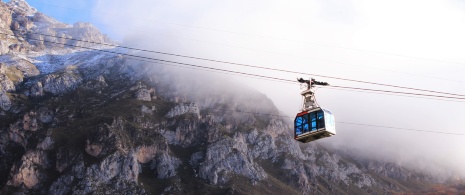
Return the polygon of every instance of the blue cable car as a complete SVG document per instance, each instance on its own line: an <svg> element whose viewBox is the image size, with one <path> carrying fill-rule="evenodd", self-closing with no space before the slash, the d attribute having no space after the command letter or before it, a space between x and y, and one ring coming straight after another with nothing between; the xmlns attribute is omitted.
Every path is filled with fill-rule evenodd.
<svg viewBox="0 0 465 195"><path fill-rule="evenodd" d="M323 82L315 81L314 79L306 80L301 78L297 80L304 85L305 89L300 93L303 97L302 112L298 113L294 121L294 139L301 142L305 143L327 137L330 137L336 134L335 122L333 114L329 111L318 106L315 97L313 89L314 85L320 85L325 86L330 84Z"/></svg>
<svg viewBox="0 0 465 195"><path fill-rule="evenodd" d="M329 111L322 108L316 108L311 110L298 113L294 121L295 136L295 140L305 143L313 141L319 139L332 136L336 134L335 126L335 122L333 114Z"/></svg>

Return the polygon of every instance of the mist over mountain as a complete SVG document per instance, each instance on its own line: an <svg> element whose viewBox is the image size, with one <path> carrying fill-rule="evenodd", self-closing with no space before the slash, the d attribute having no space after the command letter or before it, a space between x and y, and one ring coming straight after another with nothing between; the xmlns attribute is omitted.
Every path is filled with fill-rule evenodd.
<svg viewBox="0 0 465 195"><path fill-rule="evenodd" d="M22 0L14 0L6 3L0 1L0 194L388 194L404 192L422 193L446 190L452 193L463 193L465 189L460 176L453 173L436 174L444 170L433 171L393 162L380 158L367 158L354 151L342 149L334 145L317 142L301 145L293 139L292 121L286 117L280 117L281 113L267 96L253 89L218 75L193 71L185 68L159 65L122 54L133 52L126 49L93 43L115 44L90 23L64 24L37 11Z"/></svg>

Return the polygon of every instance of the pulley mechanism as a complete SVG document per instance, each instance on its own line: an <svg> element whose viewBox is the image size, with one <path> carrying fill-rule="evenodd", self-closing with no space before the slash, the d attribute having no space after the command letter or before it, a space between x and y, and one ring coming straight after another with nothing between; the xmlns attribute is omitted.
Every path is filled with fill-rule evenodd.
<svg viewBox="0 0 465 195"><path fill-rule="evenodd" d="M301 88L305 89L301 92L301 94L303 97L303 102L302 106L301 111L308 111L314 108L319 107L316 101L315 96L314 89L316 85L325 86L330 85L326 82L322 82L314 80L316 79L311 78L308 80L306 80L302 78L296 80L301 83Z"/></svg>

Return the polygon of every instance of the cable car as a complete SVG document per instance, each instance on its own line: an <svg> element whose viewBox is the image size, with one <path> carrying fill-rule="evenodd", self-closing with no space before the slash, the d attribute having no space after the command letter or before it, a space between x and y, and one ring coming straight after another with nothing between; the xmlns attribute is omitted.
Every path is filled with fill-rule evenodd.
<svg viewBox="0 0 465 195"><path fill-rule="evenodd" d="M336 134L335 127L335 123L333 114L329 111L325 109L319 107L309 111L305 111L298 113L294 121L295 136L295 140L305 143L319 139L332 136Z"/></svg>
<svg viewBox="0 0 465 195"><path fill-rule="evenodd" d="M305 85L305 89L300 93L303 97L302 111L296 115L294 122L294 139L303 143L311 142L312 141L327 137L330 137L336 134L335 122L334 115L329 111L318 106L314 95L314 91L312 90L315 85L328 85L328 83L315 81L314 79L307 80L301 79L297 80Z"/></svg>

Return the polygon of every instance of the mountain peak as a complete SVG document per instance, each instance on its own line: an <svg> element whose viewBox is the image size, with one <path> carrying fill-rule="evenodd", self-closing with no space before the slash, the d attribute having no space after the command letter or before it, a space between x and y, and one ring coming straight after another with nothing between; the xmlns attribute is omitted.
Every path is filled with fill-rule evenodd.
<svg viewBox="0 0 465 195"><path fill-rule="evenodd" d="M9 5L15 9L19 9L24 12L28 15L35 15L33 14L37 13L37 9L31 6L24 0L12 0L7 3Z"/></svg>

